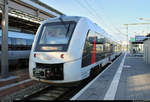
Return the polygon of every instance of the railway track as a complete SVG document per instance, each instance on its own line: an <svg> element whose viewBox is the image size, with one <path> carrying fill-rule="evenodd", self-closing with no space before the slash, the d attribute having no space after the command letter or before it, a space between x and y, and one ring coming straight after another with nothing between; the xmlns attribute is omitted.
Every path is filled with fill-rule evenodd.
<svg viewBox="0 0 150 102"><path fill-rule="evenodd" d="M102 70L95 75L84 80L77 86L69 87L65 86L67 87L61 86L51 86L48 84L45 85L44 83L44 88L43 86L40 90L40 88L34 92L33 91L29 92L28 90L28 93L25 91L27 94L21 98L17 99L13 99L16 100L44 100L42 101L49 100L67 100L71 98L73 96L78 92L92 80L107 67L110 64L108 64L102 68ZM116 58L113 60L114 61Z"/></svg>
<svg viewBox="0 0 150 102"><path fill-rule="evenodd" d="M69 91L69 88L67 87L61 87L51 86L39 92L25 98L23 99L26 100L56 100L57 99L62 95Z"/></svg>

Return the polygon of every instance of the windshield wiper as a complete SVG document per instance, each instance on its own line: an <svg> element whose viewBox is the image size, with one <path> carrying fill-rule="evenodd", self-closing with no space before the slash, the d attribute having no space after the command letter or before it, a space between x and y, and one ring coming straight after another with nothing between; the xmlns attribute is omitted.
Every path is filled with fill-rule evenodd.
<svg viewBox="0 0 150 102"><path fill-rule="evenodd" d="M66 38L68 34L70 29L70 23L67 29L66 36Z"/></svg>
<svg viewBox="0 0 150 102"><path fill-rule="evenodd" d="M67 27L66 24L60 16L59 19L63 24L66 30L67 29L69 28Z"/></svg>
<svg viewBox="0 0 150 102"><path fill-rule="evenodd" d="M65 22L63 21L62 17L59 17L59 19L63 24L66 30L67 30L66 34L66 38L70 29L70 23L68 27L67 27Z"/></svg>

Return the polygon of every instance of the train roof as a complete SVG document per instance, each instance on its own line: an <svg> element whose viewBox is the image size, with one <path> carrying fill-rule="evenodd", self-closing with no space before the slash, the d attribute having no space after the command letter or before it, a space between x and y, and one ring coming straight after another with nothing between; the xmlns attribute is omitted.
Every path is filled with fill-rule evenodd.
<svg viewBox="0 0 150 102"><path fill-rule="evenodd" d="M71 16L61 15L63 16L53 18L49 18L41 23L43 24L53 22L58 22L56 21L60 22L60 19L58 18L62 18L64 22L65 21L74 21L78 22L80 19L84 19L86 22L87 20L87 22L89 25L90 27L91 25L92 29L98 33L100 33L105 37L108 39L109 39L110 42L115 42L112 38L112 36L106 32L105 31L104 29L103 29L95 23L90 20L89 18L80 16Z"/></svg>
<svg viewBox="0 0 150 102"><path fill-rule="evenodd" d="M65 21L74 21L78 22L82 17L78 16L67 16L63 15L63 16L53 18L49 18L43 21L42 24L45 23L52 22L56 21L55 22L59 21L60 23L60 19L58 18L62 18L64 22Z"/></svg>
<svg viewBox="0 0 150 102"><path fill-rule="evenodd" d="M34 35L33 34L23 33L11 31L8 31L8 37L16 38L29 39L33 39L34 37ZM2 30L0 30L0 36L2 36Z"/></svg>
<svg viewBox="0 0 150 102"><path fill-rule="evenodd" d="M80 19L84 19L85 20L90 24L95 25L94 29L95 27L98 31L98 29L101 28L101 31L105 31L95 23L94 23L89 19L87 17L77 16L69 16L61 15L63 16L53 18L49 18L42 22L43 23L54 22L55 21L56 22L61 20L58 18L62 18L64 22L65 21L74 21L78 22ZM99 27L100 28L98 28L98 27Z"/></svg>

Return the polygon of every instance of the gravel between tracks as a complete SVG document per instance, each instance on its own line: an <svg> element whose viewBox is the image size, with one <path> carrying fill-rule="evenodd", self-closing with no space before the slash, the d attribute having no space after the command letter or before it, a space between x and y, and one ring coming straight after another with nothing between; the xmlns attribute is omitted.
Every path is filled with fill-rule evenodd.
<svg viewBox="0 0 150 102"><path fill-rule="evenodd" d="M19 91L7 96L1 98L0 100L3 102L9 102L15 100L20 100L24 99L24 98L29 96L42 90L50 86L50 85L43 83L39 83L41 82L34 84L26 88L22 89Z"/></svg>

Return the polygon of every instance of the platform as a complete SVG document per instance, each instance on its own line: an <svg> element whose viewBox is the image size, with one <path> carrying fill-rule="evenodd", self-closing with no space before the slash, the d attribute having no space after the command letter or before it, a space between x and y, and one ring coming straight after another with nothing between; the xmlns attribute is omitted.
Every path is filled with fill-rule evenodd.
<svg viewBox="0 0 150 102"><path fill-rule="evenodd" d="M21 70L17 70L9 73L11 77L9 77L4 79L0 79L0 101L2 97L5 97L12 94L25 88L31 86L31 85L36 83L37 82L33 81L29 78L29 74L28 69L19 69Z"/></svg>
<svg viewBox="0 0 150 102"><path fill-rule="evenodd" d="M145 63L143 60L143 57L136 57L126 53L124 53L119 57L107 68L101 73L92 81L86 86L78 93L73 97L69 100L150 100L150 65Z"/></svg>

